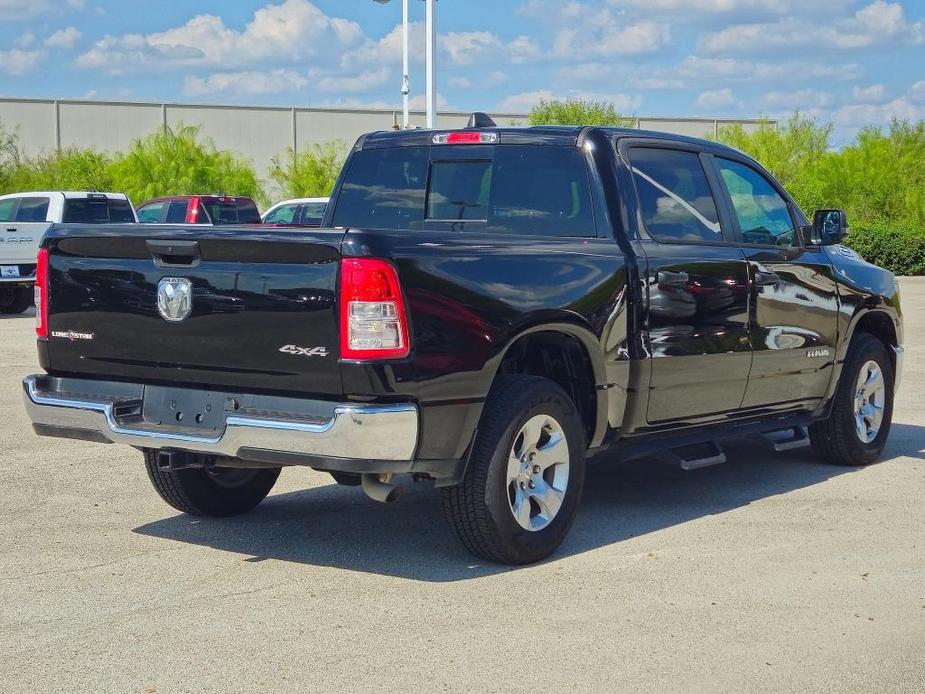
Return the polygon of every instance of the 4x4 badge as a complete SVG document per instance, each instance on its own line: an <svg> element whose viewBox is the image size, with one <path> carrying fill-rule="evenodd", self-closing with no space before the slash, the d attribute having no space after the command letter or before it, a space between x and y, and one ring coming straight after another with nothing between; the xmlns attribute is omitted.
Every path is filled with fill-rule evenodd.
<svg viewBox="0 0 925 694"><path fill-rule="evenodd" d="M326 357L328 353L325 347L303 347L295 345L287 345L277 350L280 352L300 356L315 357L313 356Z"/></svg>

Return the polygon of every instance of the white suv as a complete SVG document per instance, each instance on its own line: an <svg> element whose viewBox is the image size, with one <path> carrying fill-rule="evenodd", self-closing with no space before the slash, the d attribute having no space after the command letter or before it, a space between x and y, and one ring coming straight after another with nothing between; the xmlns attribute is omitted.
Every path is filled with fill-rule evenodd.
<svg viewBox="0 0 925 694"><path fill-rule="evenodd" d="M136 213L126 195L117 193L77 192L24 192L0 196L0 313L20 313L33 304L32 287L35 277L37 251L45 233L53 223L137 223Z"/></svg>

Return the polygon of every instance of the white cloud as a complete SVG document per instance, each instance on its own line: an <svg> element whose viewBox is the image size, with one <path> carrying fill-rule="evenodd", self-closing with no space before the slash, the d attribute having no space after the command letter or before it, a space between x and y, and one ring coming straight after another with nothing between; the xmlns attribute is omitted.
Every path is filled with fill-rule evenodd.
<svg viewBox="0 0 925 694"><path fill-rule="evenodd" d="M925 38L925 21L908 22L902 5L881 0L876 0L859 10L851 17L835 19L828 24L808 27L800 17L790 16L775 22L733 25L701 37L698 44L701 50L712 53L752 52L756 50L775 51L781 48L801 46L817 50L821 47L850 50L864 48L878 44L894 43L898 41L921 43Z"/></svg>
<svg viewBox="0 0 925 694"><path fill-rule="evenodd" d="M0 73L14 76L18 76L30 73L35 69L44 57L44 52L36 50L23 50L15 48L7 51L0 50Z"/></svg>
<svg viewBox="0 0 925 694"><path fill-rule="evenodd" d="M888 98L886 87L882 84L875 84L867 87L862 87L855 85L852 90L852 99L857 102L866 103L884 103Z"/></svg>
<svg viewBox="0 0 925 694"><path fill-rule="evenodd" d="M498 105L496 110L504 112L521 113L527 112L540 101L563 100L573 98L588 99L596 101L604 101L612 103L617 111L622 114L634 114L640 107L643 99L639 96L622 93L612 94L603 94L592 92L584 92L576 90L564 93L556 93L547 89L541 89L511 95L502 100Z"/></svg>
<svg viewBox="0 0 925 694"><path fill-rule="evenodd" d="M36 43L36 38L35 33L30 32L26 32L17 37L14 43L15 47L20 48L28 48Z"/></svg>
<svg viewBox="0 0 925 694"><path fill-rule="evenodd" d="M45 14L53 14L65 9L79 10L83 8L84 0L66 0L62 2L58 0L0 0L0 20L27 20Z"/></svg>
<svg viewBox="0 0 925 694"><path fill-rule="evenodd" d="M352 93L363 92L386 84L390 78L397 78L401 76L388 68L384 67L378 70L369 71L353 77L331 76L320 78L315 85L319 90L327 92Z"/></svg>
<svg viewBox="0 0 925 694"><path fill-rule="evenodd" d="M77 66L119 72L159 69L166 64L181 66L250 66L255 63L290 62L312 58L322 62L333 62L345 51L357 45L363 38L363 31L355 22L327 15L308 0L286 0L281 5L268 5L256 11L253 20L241 31L227 27L221 17L210 15L197 15L179 27L148 35L128 34L118 37L108 36L96 42L93 48L78 57Z"/></svg>
<svg viewBox="0 0 925 694"><path fill-rule="evenodd" d="M64 29L59 30L53 33L44 41L44 45L49 48L66 49L72 48L82 36L81 32L75 27L71 26Z"/></svg>
<svg viewBox="0 0 925 694"><path fill-rule="evenodd" d="M762 106L772 109L777 109L790 113L798 110L805 112L816 109L820 109L831 105L834 97L829 93L809 88L792 91L774 91L764 94L760 100Z"/></svg>
<svg viewBox="0 0 925 694"><path fill-rule="evenodd" d="M920 103L925 103L925 80L914 83L909 90L909 97L912 101Z"/></svg>
<svg viewBox="0 0 925 694"><path fill-rule="evenodd" d="M883 125L889 123L893 118L915 120L925 118L925 107L912 103L905 96L883 104L849 104L836 109L832 115L833 122L838 126L846 128L858 128L870 125Z"/></svg>
<svg viewBox="0 0 925 694"><path fill-rule="evenodd" d="M505 72L495 70L484 75L480 74L474 78L464 77L452 77L447 80L448 86L458 89L481 89L492 88L505 83L510 79Z"/></svg>
<svg viewBox="0 0 925 694"><path fill-rule="evenodd" d="M184 81L184 93L196 96L218 94L241 95L251 96L289 93L304 89L309 82L305 77L291 70L280 69L267 72L256 71L222 72L214 73L204 78L189 75Z"/></svg>
<svg viewBox="0 0 925 694"><path fill-rule="evenodd" d="M582 59L592 56L608 57L653 52L670 42L670 29L668 24L649 21L627 24L614 18L609 13L605 12L599 15L596 22L590 25L581 25L562 29L557 33L553 45L553 52L556 57L568 59Z"/></svg>
<svg viewBox="0 0 925 694"><path fill-rule="evenodd" d="M704 109L716 109L738 107L740 103L730 88L721 88L723 89L709 90L700 93L696 100L697 107Z"/></svg>

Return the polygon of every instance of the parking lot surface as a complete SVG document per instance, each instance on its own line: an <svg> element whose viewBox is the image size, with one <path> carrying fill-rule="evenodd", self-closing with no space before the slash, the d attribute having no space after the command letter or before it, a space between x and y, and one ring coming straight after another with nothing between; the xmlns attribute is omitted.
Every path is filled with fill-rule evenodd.
<svg viewBox="0 0 925 694"><path fill-rule="evenodd" d="M197 519L174 512L151 490L137 450L34 436L22 408L20 379L37 370L31 315L0 319L0 684L7 692L452 691L650 691L925 692L925 335L925 279L902 280L907 352L906 372L883 462L863 469L830 468L815 461L809 449L777 455L743 441L728 445L726 465L686 472L649 460L592 467L582 508L569 538L549 562L515 570L479 562L463 551L440 514L438 495L427 485L415 485L396 505L376 505L355 488L337 487L326 473L285 469L272 495L248 516L225 520Z"/></svg>

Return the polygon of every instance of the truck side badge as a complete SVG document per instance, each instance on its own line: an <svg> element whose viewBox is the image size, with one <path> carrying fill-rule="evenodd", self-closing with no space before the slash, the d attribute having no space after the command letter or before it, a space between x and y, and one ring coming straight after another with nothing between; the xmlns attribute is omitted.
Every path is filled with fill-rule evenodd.
<svg viewBox="0 0 925 694"><path fill-rule="evenodd" d="M325 347L302 347L295 345L286 345L278 350L278 351L282 353L300 356L314 357L315 356L326 357L328 354Z"/></svg>

